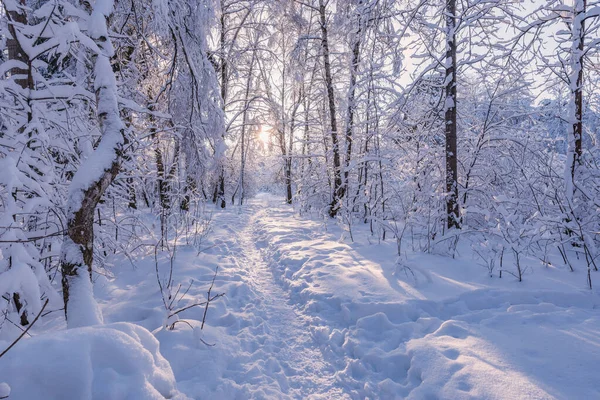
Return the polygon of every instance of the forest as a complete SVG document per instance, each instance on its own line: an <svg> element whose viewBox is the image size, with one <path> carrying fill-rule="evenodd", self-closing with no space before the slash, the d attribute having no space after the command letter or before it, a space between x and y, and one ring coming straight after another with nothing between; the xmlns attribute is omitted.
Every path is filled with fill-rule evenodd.
<svg viewBox="0 0 600 400"><path fill-rule="evenodd" d="M600 399L600 384L593 374L600 358L600 123L600 0L0 0L0 399L260 399L297 398L350 399Z"/></svg>

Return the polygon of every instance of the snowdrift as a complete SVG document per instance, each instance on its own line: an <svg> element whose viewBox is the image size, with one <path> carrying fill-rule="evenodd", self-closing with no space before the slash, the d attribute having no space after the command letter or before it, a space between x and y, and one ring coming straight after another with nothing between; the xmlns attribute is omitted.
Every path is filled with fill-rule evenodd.
<svg viewBox="0 0 600 400"><path fill-rule="evenodd" d="M114 323L114 324L80 328L45 334L22 340L0 360L0 382L6 382L10 387L10 400L33 400L38 399L53 400L76 399L80 400L161 399L186 399L176 388L175 379L169 363L159 352L159 343L149 331L137 325L126 323Z"/></svg>

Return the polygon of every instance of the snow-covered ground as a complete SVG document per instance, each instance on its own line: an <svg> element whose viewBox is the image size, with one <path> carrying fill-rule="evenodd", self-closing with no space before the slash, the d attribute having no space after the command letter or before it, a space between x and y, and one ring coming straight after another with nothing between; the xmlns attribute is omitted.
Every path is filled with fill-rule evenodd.
<svg viewBox="0 0 600 400"><path fill-rule="evenodd" d="M337 385L353 398L478 399L556 398L561 399L585 399L600 398L600 381L595 378L595 367L600 359L600 297L586 288L585 268L570 273L566 268L548 267L529 259L528 272L522 283L506 273L502 279L489 277L487 269L468 259L455 260L439 256L414 254L402 262L413 272L396 267L396 243L369 244L367 232L354 232L355 243L340 243L341 230L330 225L326 234L323 224L296 218L286 206L272 206L261 209L254 218L258 225L255 232L276 277L290 295L291 300L310 321L311 336L319 345L325 358L337 368Z"/></svg>
<svg viewBox="0 0 600 400"><path fill-rule="evenodd" d="M241 209L214 210L213 231L201 246L202 253L182 241L175 254L173 281L184 289L194 280L179 307L204 300L216 267L220 268L211 293L227 293L210 304L204 329L200 330L205 306L192 307L180 313L174 330L163 329L166 316L156 277L154 253L132 263L123 259L115 260L114 278L99 278L94 285L107 328L123 346L142 346L148 355L144 360L127 361L129 366L143 369L132 380L151 388L150 392L175 396L171 374L175 377L178 391L193 399L275 399L279 398L434 399L600 399L600 382L595 375L600 355L600 298L597 292L587 290L583 267L574 272L528 260L529 270L522 283L509 275L491 278L486 269L466 255L459 259L412 253L397 267L395 242L370 243L367 227L355 226L354 241L340 240L343 231L333 223L299 217L279 199L262 194ZM29 399L9 373L20 357L29 357L44 346L26 338L0 360L0 380L12 386L11 400ZM73 355L95 346L97 352L116 351L103 342L101 331L86 343L82 338L85 328L67 336L61 332L38 336L38 341L49 335L56 341L73 341ZM90 370L69 368L88 380L91 388L122 375L107 368ZM153 333L160 345L160 355L145 332L119 322L135 323ZM92 390L92 399L122 399L114 392ZM168 273L169 258L158 257L160 277ZM48 354L46 368L57 368L56 355ZM170 362L170 370L161 357Z"/></svg>

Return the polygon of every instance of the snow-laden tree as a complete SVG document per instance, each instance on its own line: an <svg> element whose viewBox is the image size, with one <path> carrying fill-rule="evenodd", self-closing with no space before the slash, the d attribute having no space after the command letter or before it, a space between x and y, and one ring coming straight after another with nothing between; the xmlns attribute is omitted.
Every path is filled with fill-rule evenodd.
<svg viewBox="0 0 600 400"><path fill-rule="evenodd" d="M3 75L8 77L1 82L0 116L2 127L1 133L0 160L4 172L1 179L1 243L0 292L7 302L2 304L2 313L8 313L12 310L20 313L20 322L25 325L30 321L29 316L38 312L43 298L51 300L52 307L58 308L56 288L50 283L57 278L57 256L65 226L64 208L65 192L65 180L70 180L81 158L86 156L90 148L89 136L80 132L89 132L93 127L87 120L91 95L78 81L78 67L73 60L72 43L89 41L72 19L77 18L78 10L65 2L33 3L30 8L26 3L6 1L4 5L7 34L8 59L1 64Z"/></svg>
<svg viewBox="0 0 600 400"><path fill-rule="evenodd" d="M88 18L83 19L87 24L86 33L90 40L89 46L90 60L93 65L93 85L96 101L96 115L101 133L99 142L93 152L84 160L75 173L69 186L66 211L67 217L67 233L62 244L61 255L62 287L68 326L75 327L92 325L102 323L102 316L93 297L92 284L92 274L94 243L94 218L95 210L100 200L119 172L122 160L125 140L125 125L121 119L118 98L116 77L109 59L115 54L108 32L107 21L113 11L113 0L97 0Z"/></svg>

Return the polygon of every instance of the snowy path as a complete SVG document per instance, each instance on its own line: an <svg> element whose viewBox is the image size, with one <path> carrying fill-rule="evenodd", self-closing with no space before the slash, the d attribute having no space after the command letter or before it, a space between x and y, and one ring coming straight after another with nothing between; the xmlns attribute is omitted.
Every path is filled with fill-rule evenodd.
<svg viewBox="0 0 600 400"><path fill-rule="evenodd" d="M521 284L510 278L490 278L482 267L467 259L458 260L415 253L404 261L416 273L416 280L396 269L394 241L379 243L369 238L368 227L355 226L355 243L340 238L343 231L333 223L299 217L283 201L265 196L250 200L245 207L214 211L213 230L202 252L180 245L174 273L176 283L195 281L182 305L203 299L216 267L220 267L214 290L227 294L210 306L206 328L198 330L204 309L192 308L179 315L190 324L178 324L174 331L157 331L161 352L171 364L180 390L191 398L240 399L422 399L426 398L487 399L533 398L538 399L600 398L600 387L594 375L600 354L600 296L585 289L583 275L532 263L530 273ZM96 287L106 322L131 321L155 332L165 320L151 256L132 270L121 267L118 279ZM207 347L199 339L216 345Z"/></svg>
<svg viewBox="0 0 600 400"><path fill-rule="evenodd" d="M262 208L264 204L251 204L248 210L250 217L242 230L237 232L230 227L231 237L237 242L232 253L239 270L246 272L247 282L255 293L260 303L255 309L255 314L264 320L264 331L267 336L256 339L251 331L239 338L247 344L247 349L260 345L261 353L256 365L260 365L257 372L267 377L274 376L283 394L296 398L346 398L340 388L335 386L335 369L325 361L320 349L311 336L307 317L291 304L289 296L275 280L262 251L257 246L256 236L253 228L256 222L265 212Z"/></svg>

